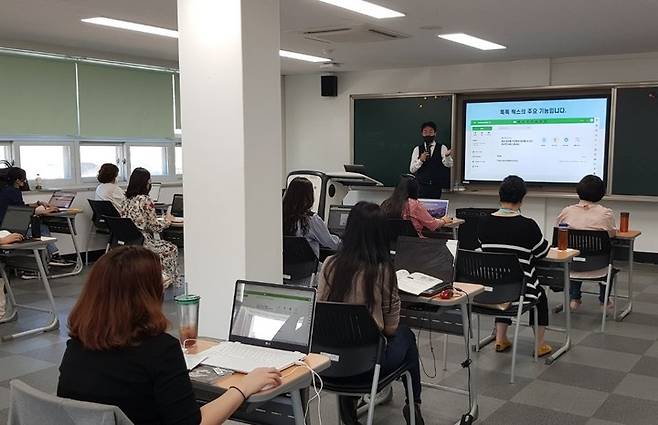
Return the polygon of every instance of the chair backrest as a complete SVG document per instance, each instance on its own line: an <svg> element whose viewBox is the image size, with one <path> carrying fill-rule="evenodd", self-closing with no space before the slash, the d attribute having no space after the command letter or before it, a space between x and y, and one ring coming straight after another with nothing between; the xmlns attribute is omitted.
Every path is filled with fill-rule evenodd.
<svg viewBox="0 0 658 425"><path fill-rule="evenodd" d="M576 272L585 272L597 270L607 267L612 264L613 258L613 251L611 241L607 231L599 230L586 230L568 229L568 247L579 250L580 254L573 262L571 266L571 271ZM553 238L553 246L557 246L559 229L554 227Z"/></svg>
<svg viewBox="0 0 658 425"><path fill-rule="evenodd" d="M11 380L10 385L10 400L8 425L30 425L34 424L47 425L133 425L132 421L116 406L112 406L66 399L39 391L18 380Z"/></svg>
<svg viewBox="0 0 658 425"><path fill-rule="evenodd" d="M89 204L92 210L92 221L97 228L106 228L107 226L103 217L120 217L120 215L113 204L109 201L88 199Z"/></svg>
<svg viewBox="0 0 658 425"><path fill-rule="evenodd" d="M394 218L386 218L386 233L392 250L396 250L397 242L400 236L414 237L418 238L418 233L410 220L406 220Z"/></svg>
<svg viewBox="0 0 658 425"><path fill-rule="evenodd" d="M105 216L103 217L109 228L111 233L110 244L112 248L125 245L143 245L144 241L144 236L134 223L130 218L112 217Z"/></svg>
<svg viewBox="0 0 658 425"><path fill-rule="evenodd" d="M311 276L317 271L319 260L313 251L307 240L303 237L283 236L283 274L290 276L290 280L295 280L307 278Z"/></svg>
<svg viewBox="0 0 658 425"><path fill-rule="evenodd" d="M381 359L385 344L385 340L370 313L365 305L328 302L317 302L316 307L313 333L312 352L323 353L331 358L331 366L320 374L323 376L335 378L355 376L370 372Z"/></svg>
<svg viewBox="0 0 658 425"><path fill-rule="evenodd" d="M484 293L474 298L476 302L484 304L496 304L517 301L525 292L525 285L526 281L524 273L517 256L513 254L501 253L479 252L459 249L456 260L455 281L460 282L481 284L488 288Z"/></svg>
<svg viewBox="0 0 658 425"><path fill-rule="evenodd" d="M497 209L487 208L461 208L456 210L456 217L465 221L459 228L458 236L460 249L474 250L478 248L479 244L477 235L477 231L480 219L497 211Z"/></svg>
<svg viewBox="0 0 658 425"><path fill-rule="evenodd" d="M184 209L183 194L174 194L173 196L171 208L171 214L176 217L184 217Z"/></svg>
<svg viewBox="0 0 658 425"><path fill-rule="evenodd" d="M440 279L446 282L452 282L454 271L454 258L447 246L448 240L444 239L435 239L401 236L398 239L395 258L395 270L406 270L411 273L418 272L426 274Z"/></svg>

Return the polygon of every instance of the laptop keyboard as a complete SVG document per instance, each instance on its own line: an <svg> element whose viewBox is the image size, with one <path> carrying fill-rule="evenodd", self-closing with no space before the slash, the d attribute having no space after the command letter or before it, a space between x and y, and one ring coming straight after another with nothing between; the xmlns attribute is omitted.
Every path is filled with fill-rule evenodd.
<svg viewBox="0 0 658 425"><path fill-rule="evenodd" d="M307 356L302 353L275 349L244 344L235 342L223 342L207 351L208 357L203 363L209 365L246 373L260 367L271 367L282 370L288 367L296 362L303 359Z"/></svg>

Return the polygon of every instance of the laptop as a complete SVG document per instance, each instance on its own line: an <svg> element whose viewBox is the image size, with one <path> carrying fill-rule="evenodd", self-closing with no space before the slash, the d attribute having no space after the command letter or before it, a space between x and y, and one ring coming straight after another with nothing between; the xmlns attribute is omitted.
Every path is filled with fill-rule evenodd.
<svg viewBox="0 0 658 425"><path fill-rule="evenodd" d="M161 183L152 183L151 186L150 193L149 191L149 196L154 203L158 203L161 189Z"/></svg>
<svg viewBox="0 0 658 425"><path fill-rule="evenodd" d="M432 217L436 218L440 218L447 215L448 211L449 204L449 200L437 199L418 199L421 203L428 211Z"/></svg>
<svg viewBox="0 0 658 425"><path fill-rule="evenodd" d="M359 173L365 175L366 169L365 165L359 164L344 164L344 168L345 172Z"/></svg>
<svg viewBox="0 0 658 425"><path fill-rule="evenodd" d="M55 191L49 200L48 204L56 207L60 210L66 210L70 209L73 202L75 198L76 194L75 192Z"/></svg>
<svg viewBox="0 0 658 425"><path fill-rule="evenodd" d="M17 233L26 236L30 227L33 215L34 215L34 209L29 207L15 206L8 206L7 210L0 226L1 229L8 231L11 233Z"/></svg>
<svg viewBox="0 0 658 425"><path fill-rule="evenodd" d="M396 271L405 270L411 273L418 272L440 280L441 281L425 288L420 295L430 297L435 295L446 289L451 288L455 277L455 263L458 250L458 241L450 239L441 239L409 237L401 236L398 240L394 266Z"/></svg>
<svg viewBox="0 0 658 425"><path fill-rule="evenodd" d="M239 280L236 282L228 341L219 344L206 352L208 358L202 363L243 373L247 373L258 367L271 367L283 370L304 359L310 351L315 310L316 293L314 288L288 286L284 285Z"/></svg>
<svg viewBox="0 0 658 425"><path fill-rule="evenodd" d="M172 216L180 218L184 218L183 194L174 194L173 197L171 208L171 212Z"/></svg>
<svg viewBox="0 0 658 425"><path fill-rule="evenodd" d="M328 221L327 225L330 232L331 233L340 237L342 237L344 233L349 215L353 206L333 205L329 209Z"/></svg>

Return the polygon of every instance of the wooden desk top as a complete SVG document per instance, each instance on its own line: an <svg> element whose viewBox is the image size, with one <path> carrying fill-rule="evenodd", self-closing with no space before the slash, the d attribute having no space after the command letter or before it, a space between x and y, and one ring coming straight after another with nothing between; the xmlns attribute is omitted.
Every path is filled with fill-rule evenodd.
<svg viewBox="0 0 658 425"><path fill-rule="evenodd" d="M441 299L438 294L437 294L432 297L428 297L416 296L400 292L400 296L404 299L426 301L434 305L443 306L445 307L458 305L463 303L468 295L471 300L476 296L486 291L483 285L458 282L454 282L453 287L461 290L462 291L454 290L453 293L453 297L450 299Z"/></svg>
<svg viewBox="0 0 658 425"><path fill-rule="evenodd" d="M83 212L81 209L75 208L70 208L69 210L63 211L42 214L42 216L47 217L70 217L74 216Z"/></svg>
<svg viewBox="0 0 658 425"><path fill-rule="evenodd" d="M558 249L554 247L551 247L547 256L541 260L549 262L561 263L562 262L568 262L572 261L574 257L578 256L581 251L573 249L568 249L563 251Z"/></svg>
<svg viewBox="0 0 658 425"><path fill-rule="evenodd" d="M305 380L311 381L311 374L309 370L302 366L292 366L282 372L282 383L280 386L260 392L251 396L247 401L254 402L259 402L271 399L278 395L286 393L292 390L307 386ZM320 372L328 368L331 364L330 359L323 355L312 353L306 357L304 361L309 367L317 372ZM211 385L219 389L223 392L233 385L237 386L245 375L240 373L235 372L228 376L220 377ZM198 340L195 346L188 347L189 354L196 354L217 345L220 341Z"/></svg>
<svg viewBox="0 0 658 425"><path fill-rule="evenodd" d="M466 222L465 221L465 220L457 218L453 218L452 222L447 224L445 224L440 228L457 228Z"/></svg>
<svg viewBox="0 0 658 425"><path fill-rule="evenodd" d="M24 250L41 249L46 247L49 243L57 241L57 238L53 237L41 237L39 240L35 239L28 242L17 243L11 244L6 244L0 245L0 249L5 250Z"/></svg>
<svg viewBox="0 0 658 425"><path fill-rule="evenodd" d="M627 232L617 232L614 237L614 239L627 240L633 240L635 239L642 234L641 231L634 230L630 230Z"/></svg>

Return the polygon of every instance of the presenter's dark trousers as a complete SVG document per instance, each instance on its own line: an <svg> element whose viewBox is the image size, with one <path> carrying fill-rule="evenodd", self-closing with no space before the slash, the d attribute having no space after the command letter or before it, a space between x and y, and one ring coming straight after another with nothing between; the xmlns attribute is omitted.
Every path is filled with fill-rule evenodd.
<svg viewBox="0 0 658 425"><path fill-rule="evenodd" d="M419 197L421 198L436 199L440 199L442 194L442 189L440 185L432 184L427 184L419 183Z"/></svg>

